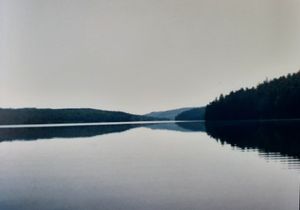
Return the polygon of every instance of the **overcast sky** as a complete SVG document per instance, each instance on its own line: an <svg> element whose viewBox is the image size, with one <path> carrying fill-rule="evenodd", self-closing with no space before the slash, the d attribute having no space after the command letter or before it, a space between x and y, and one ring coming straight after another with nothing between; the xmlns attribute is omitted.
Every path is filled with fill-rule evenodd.
<svg viewBox="0 0 300 210"><path fill-rule="evenodd" d="M300 70L300 0L294 0L87 0L0 0L0 107L86 107L128 111L134 113L143 113L151 111L190 106L203 106L220 94L246 86L252 86L267 78L272 78Z"/></svg>

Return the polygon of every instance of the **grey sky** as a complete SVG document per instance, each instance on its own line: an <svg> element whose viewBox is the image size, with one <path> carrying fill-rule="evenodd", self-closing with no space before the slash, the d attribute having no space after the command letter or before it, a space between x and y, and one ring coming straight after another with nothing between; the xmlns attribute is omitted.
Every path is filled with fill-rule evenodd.
<svg viewBox="0 0 300 210"><path fill-rule="evenodd" d="M297 71L300 67L300 0L142 0L0 0L0 107L88 107L115 110L121 110L137 113L188 106L200 106L206 104L220 94L245 86L255 85L262 80Z"/></svg>

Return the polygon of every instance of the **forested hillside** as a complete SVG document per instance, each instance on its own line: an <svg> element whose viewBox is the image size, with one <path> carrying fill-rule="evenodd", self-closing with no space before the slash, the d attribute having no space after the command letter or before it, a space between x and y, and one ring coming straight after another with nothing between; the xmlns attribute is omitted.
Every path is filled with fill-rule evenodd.
<svg viewBox="0 0 300 210"><path fill-rule="evenodd" d="M144 115L150 117L161 118L167 120L175 120L176 116L181 113L186 111L189 110L193 109L195 107L184 107L186 108L181 108L169 110L163 111L157 111L146 114Z"/></svg>
<svg viewBox="0 0 300 210"><path fill-rule="evenodd" d="M45 109L27 108L22 109L0 109L0 125L23 124L38 124L61 123L77 123L100 122L111 122L138 121L157 120L157 118L150 117L130 114L129 113L113 111L108 111L93 109Z"/></svg>
<svg viewBox="0 0 300 210"><path fill-rule="evenodd" d="M199 108L194 108L183 112L177 115L175 119L178 120L204 120L205 114L205 107L201 107Z"/></svg>
<svg viewBox="0 0 300 210"><path fill-rule="evenodd" d="M240 89L225 96L221 95L219 98L207 105L205 119L208 120L241 120L264 119L285 119L300 118L300 72L292 74L268 81L265 81L257 86L252 88Z"/></svg>

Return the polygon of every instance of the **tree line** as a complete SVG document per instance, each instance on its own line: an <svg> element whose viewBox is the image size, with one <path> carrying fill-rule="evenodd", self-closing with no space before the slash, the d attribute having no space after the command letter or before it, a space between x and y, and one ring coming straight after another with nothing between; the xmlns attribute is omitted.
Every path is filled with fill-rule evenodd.
<svg viewBox="0 0 300 210"><path fill-rule="evenodd" d="M300 118L300 72L296 73L274 79L270 81L266 80L255 87L251 88L243 88L239 90L230 92L229 94L224 96L222 95L206 106L205 120L209 121L214 120L246 120L269 119L291 119Z"/></svg>
<svg viewBox="0 0 300 210"><path fill-rule="evenodd" d="M124 112L110 111L101 110L95 109L84 109L80 108L76 109L48 109L26 108L21 109L0 109L0 125L23 124L38 124L61 123L80 123L103 122L115 122L134 121L138 121L159 120L159 119L151 117L136 115Z"/></svg>

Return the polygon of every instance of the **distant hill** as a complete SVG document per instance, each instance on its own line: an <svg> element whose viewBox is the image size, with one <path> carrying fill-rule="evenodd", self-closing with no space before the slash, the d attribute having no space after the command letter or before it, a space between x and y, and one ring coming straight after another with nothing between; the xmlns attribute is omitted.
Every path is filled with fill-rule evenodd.
<svg viewBox="0 0 300 210"><path fill-rule="evenodd" d="M176 116L181 113L188 110L195 108L193 107L184 107L186 108L171 109L173 110L159 111L153 112L143 115L149 117L160 118L168 120L175 120Z"/></svg>
<svg viewBox="0 0 300 210"><path fill-rule="evenodd" d="M241 89L224 96L222 95L217 99L209 104L206 109L206 120L240 120L285 119L291 119L300 118L300 72L292 74L268 81L267 80L255 87L251 88Z"/></svg>
<svg viewBox="0 0 300 210"><path fill-rule="evenodd" d="M177 120L204 120L205 116L205 107L198 107L200 108L196 108L190 109L186 111L180 113L174 118Z"/></svg>
<svg viewBox="0 0 300 210"><path fill-rule="evenodd" d="M161 120L155 117L136 115L124 112L113 111L109 111L94 109L48 109L26 108L21 109L0 109L0 125L27 124L40 124L63 123L79 123L102 122L113 122L136 121L142 121Z"/></svg>

